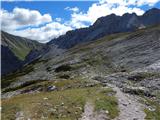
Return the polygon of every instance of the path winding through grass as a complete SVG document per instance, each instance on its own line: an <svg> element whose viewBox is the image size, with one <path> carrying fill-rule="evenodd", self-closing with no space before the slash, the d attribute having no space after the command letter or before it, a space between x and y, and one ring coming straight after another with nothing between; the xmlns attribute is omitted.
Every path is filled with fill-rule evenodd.
<svg viewBox="0 0 160 120"><path fill-rule="evenodd" d="M146 115L145 114L143 110L144 109L142 104L139 101L138 103L138 99L134 96L127 94L123 93L118 87L111 85L108 86L112 87L113 90L116 91L116 96L115 94L116 98L117 96L118 102L120 113L118 117L113 120L144 120Z"/></svg>

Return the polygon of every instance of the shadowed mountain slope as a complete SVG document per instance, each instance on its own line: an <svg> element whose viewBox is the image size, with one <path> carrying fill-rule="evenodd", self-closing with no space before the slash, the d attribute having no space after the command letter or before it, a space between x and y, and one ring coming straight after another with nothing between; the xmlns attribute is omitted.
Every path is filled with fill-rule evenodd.
<svg viewBox="0 0 160 120"><path fill-rule="evenodd" d="M15 36L7 33L3 31L1 31L1 46L2 52L1 50L2 60L1 62L2 66L2 74L5 74L13 71L17 69L22 66L25 62L28 62L26 61L25 60L26 56L32 51L36 50L40 50L44 45L44 44L39 43L36 41L35 41L21 37Z"/></svg>
<svg viewBox="0 0 160 120"><path fill-rule="evenodd" d="M45 44L40 43L36 41L21 37L12 35L7 33L3 31L1 31L2 41L2 45L8 47L15 55L16 56L21 60L25 60L25 58L29 53L31 50L36 49L38 50L42 48L41 47Z"/></svg>

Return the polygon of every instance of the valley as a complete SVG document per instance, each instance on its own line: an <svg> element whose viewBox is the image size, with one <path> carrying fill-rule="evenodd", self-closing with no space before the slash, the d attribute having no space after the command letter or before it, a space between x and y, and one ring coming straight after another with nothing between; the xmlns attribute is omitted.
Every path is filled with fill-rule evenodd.
<svg viewBox="0 0 160 120"><path fill-rule="evenodd" d="M75 41L75 45L68 46L68 41L64 44L57 43L58 39L64 40L64 38L73 37L80 33L73 34L76 31L71 31L70 33L75 35L68 36L68 33L46 44L40 44L36 43L38 49L36 50L32 47L33 52L26 51L25 55L15 54L21 59L25 57L27 58L25 63L19 68L9 73L2 76L2 97L2 119L5 120L146 120L160 120L160 24L155 24L151 25L149 24L145 28L119 32L114 32L110 34L100 34L100 36L92 40L85 36L86 41L84 42ZM147 13L143 16L149 16L153 11L157 13L158 10L153 10ZM100 27L99 19L92 27L96 26ZM15 53L9 47L10 52L11 54ZM74 39L68 39L72 41ZM102 19L107 19L107 17Z"/></svg>

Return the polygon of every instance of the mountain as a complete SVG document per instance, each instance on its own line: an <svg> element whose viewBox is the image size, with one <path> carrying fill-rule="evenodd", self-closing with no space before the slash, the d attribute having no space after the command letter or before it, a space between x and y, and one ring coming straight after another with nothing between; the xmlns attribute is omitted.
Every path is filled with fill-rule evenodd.
<svg viewBox="0 0 160 120"><path fill-rule="evenodd" d="M143 28L152 25L159 24L160 22L160 9L156 8L152 8L144 13L142 16L137 16L135 13L131 14L127 13L122 16L117 16L114 14L109 15L104 17L99 18L93 25L87 28L78 29L71 31L68 32L64 35L59 37L59 38L51 40L48 44L51 45L53 44L58 46L60 48L67 49L65 48L70 48L80 43L91 41L95 40L106 35L109 35L114 33L129 32L134 31L137 29Z"/></svg>
<svg viewBox="0 0 160 120"><path fill-rule="evenodd" d="M11 72L21 67L22 67L23 64L27 62L25 59L30 52L34 50L40 50L44 45L35 41L21 37L15 36L7 33L3 31L1 31L1 52L2 58L1 62L2 66L1 65L2 69L1 73L4 74Z"/></svg>
<svg viewBox="0 0 160 120"><path fill-rule="evenodd" d="M44 45L43 44L38 42L34 40L32 40L25 38L17 36L12 35L7 33L3 31L1 32L2 40L2 46L5 46L9 48L15 55L16 56L21 60L25 60L25 58L30 51L34 49L38 49L36 50L42 49L40 48Z"/></svg>
<svg viewBox="0 0 160 120"><path fill-rule="evenodd" d="M73 119L77 119L85 116L86 106L90 106L91 111L96 114L105 116L110 119L115 118L119 116L121 119L121 111L123 119L128 119L129 115L133 120L135 117L141 120L148 118L159 120L160 110L159 112L160 72L160 24L155 26L149 27L131 32L119 33L105 36L99 39L87 43L79 44L61 53L60 55L47 57L41 57L31 62L15 72L2 77L2 109L2 118L6 120L22 118L33 119L38 120L45 117L47 119L58 119L60 120L64 118ZM99 113L99 110L105 111L109 111L110 114L103 114ZM141 105L146 108L141 109ZM124 101L119 102L119 99ZM123 106L123 108L119 107L117 106ZM97 119L101 120L105 119Z"/></svg>
<svg viewBox="0 0 160 120"><path fill-rule="evenodd" d="M25 60L20 60L15 52L9 47L2 45L2 58L5 66L1 69L12 66L13 68L20 65L20 69L13 72L2 77L1 81L2 93L2 119L6 120L19 119L28 119L40 120L44 119L61 120L65 119L70 120L135 120L135 119L142 120L149 119L160 120L160 48L160 30L159 9L151 9L141 16L137 16L136 14L125 14L122 16L111 15L104 17L98 19L93 26L68 32L64 35L48 43L38 50L34 48L25 54ZM12 37L20 41L22 37L12 36L12 35L6 38L11 40ZM11 43L18 47L15 42ZM22 52L23 52L23 48L21 47Z"/></svg>
<svg viewBox="0 0 160 120"><path fill-rule="evenodd" d="M67 50L60 55L47 57L42 57L33 61L27 65L20 71L13 73L13 76L16 76L16 80L8 87L13 87L18 86L25 83L29 81L44 80L52 80L59 79L64 76L62 75L66 75L70 78L74 79L73 78L78 76L85 77L93 77L99 75L106 75L114 73L122 72L126 72L128 73L134 71L138 69L144 68L157 62L160 58L160 46L159 42L160 34L160 25L150 27L133 32L127 33L119 33L106 36L91 42L80 44L74 47ZM157 72L156 70L153 72ZM23 73L21 76L21 72ZM11 77L13 79L15 78ZM8 81L4 80L6 82Z"/></svg>

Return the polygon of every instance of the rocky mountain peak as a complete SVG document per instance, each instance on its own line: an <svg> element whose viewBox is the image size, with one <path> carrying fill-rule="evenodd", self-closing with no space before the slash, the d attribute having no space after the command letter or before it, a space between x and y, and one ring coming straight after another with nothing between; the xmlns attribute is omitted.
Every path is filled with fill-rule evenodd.
<svg viewBox="0 0 160 120"><path fill-rule="evenodd" d="M126 18L130 17L135 16L137 17L137 14L135 13L126 13L121 16L123 17L128 17Z"/></svg>
<svg viewBox="0 0 160 120"><path fill-rule="evenodd" d="M144 16L155 15L156 14L160 14L160 9L156 8L153 8L149 10L144 13Z"/></svg>
<svg viewBox="0 0 160 120"><path fill-rule="evenodd" d="M153 25L153 22L155 26L155 24L159 24L160 22L160 9L156 8L153 8L149 10L144 13L142 17L141 15L141 20L144 24L145 26L149 25Z"/></svg>
<svg viewBox="0 0 160 120"><path fill-rule="evenodd" d="M94 24L92 25L95 26L101 26L103 24L107 24L105 23L109 24L109 22L113 21L119 17L114 14L110 14L110 15L98 18Z"/></svg>
<svg viewBox="0 0 160 120"><path fill-rule="evenodd" d="M147 11L141 16L136 15L136 13L131 13L133 14L127 13L123 14L125 15L119 16L113 14L99 18L96 21L93 25L87 28L84 28L71 31L67 32L66 35L60 36L59 38L51 40L48 44L54 44L58 46L60 48L67 49L65 48L70 48L80 43L91 41L95 40L106 35L115 34L113 33L130 32L140 28L139 27L143 26L143 27L151 25L159 24L160 22L160 9L156 8L154 8Z"/></svg>

